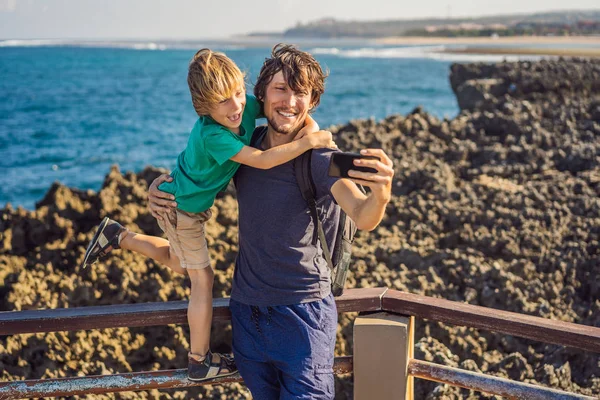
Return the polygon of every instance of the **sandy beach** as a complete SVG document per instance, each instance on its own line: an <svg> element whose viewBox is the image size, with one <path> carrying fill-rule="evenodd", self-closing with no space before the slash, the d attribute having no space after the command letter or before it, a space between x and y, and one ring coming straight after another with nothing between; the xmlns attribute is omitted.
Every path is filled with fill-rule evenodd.
<svg viewBox="0 0 600 400"><path fill-rule="evenodd" d="M600 36L571 36L567 37L533 36L520 36L516 37L471 37L449 38L415 37L392 37L375 40L378 44L393 45L442 45L457 46L444 49L440 52L456 54L491 55L523 55L546 56L579 57L600 57Z"/></svg>
<svg viewBox="0 0 600 400"><path fill-rule="evenodd" d="M600 36L513 36L509 37L459 37L455 38L445 37L390 37L373 40L377 43L389 45L420 45L443 44L466 44L489 45L495 45L499 44L508 45L536 44L543 45L563 45L571 47L578 44L586 46L598 45L600 48Z"/></svg>
<svg viewBox="0 0 600 400"><path fill-rule="evenodd" d="M600 57L600 48L556 48L514 47L478 47L467 47L446 49L441 52L446 53L454 54L499 55L523 55L546 56L575 57Z"/></svg>

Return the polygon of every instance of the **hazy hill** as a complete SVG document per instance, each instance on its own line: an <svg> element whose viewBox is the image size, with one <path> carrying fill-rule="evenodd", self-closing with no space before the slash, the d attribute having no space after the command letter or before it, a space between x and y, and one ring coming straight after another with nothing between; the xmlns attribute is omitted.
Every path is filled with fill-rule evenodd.
<svg viewBox="0 0 600 400"><path fill-rule="evenodd" d="M343 21L332 18L326 18L304 24L299 24L279 34L288 38L342 38L346 37L373 38L436 33L440 36L452 36L452 32L463 30L472 32L477 31L506 31L512 34L564 34L575 33L579 34L600 33L600 10L580 10L491 16L474 18L444 18L401 20L356 21ZM249 35L265 35L257 32Z"/></svg>

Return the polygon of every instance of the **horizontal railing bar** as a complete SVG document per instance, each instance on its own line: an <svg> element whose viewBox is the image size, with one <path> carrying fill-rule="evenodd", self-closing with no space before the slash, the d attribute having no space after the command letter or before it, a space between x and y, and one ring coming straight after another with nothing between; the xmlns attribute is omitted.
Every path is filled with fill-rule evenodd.
<svg viewBox="0 0 600 400"><path fill-rule="evenodd" d="M600 352L600 328L537 317L472 305L381 288L347 289L345 294L335 299L339 312L364 311L386 311L453 324L488 330L559 345L569 346L595 352ZM34 310L11 312L0 312L0 335L28 333L145 326L187 323L187 302L177 302L166 302L100 306L63 309ZM213 301L213 319L217 321L230 320L229 298L218 298Z"/></svg>
<svg viewBox="0 0 600 400"><path fill-rule="evenodd" d="M0 313L0 335L8 335L26 333L69 331L92 329L99 329L130 326L147 326L183 323L187 321L187 301L174 301L161 303L145 303L118 305L93 306L73 308L51 309L4 312ZM213 300L213 320L220 320L227 319L229 299L218 298Z"/></svg>
<svg viewBox="0 0 600 400"><path fill-rule="evenodd" d="M174 302L162 302L82 307L75 308L33 310L0 312L0 335L8 335L26 333L68 331L122 327L130 327L149 326L187 323L187 301L176 301ZM339 312L364 311L376 311L381 310L381 296L388 288L370 288L368 289L349 289L341 296L336 299L336 304ZM229 298L215 298L213 302L213 321L225 321L230 319L229 304Z"/></svg>
<svg viewBox="0 0 600 400"><path fill-rule="evenodd" d="M221 384L235 382L243 382L239 374L226 377L222 377L200 382L191 381L187 379L187 369L178 369L147 372L126 373L120 374L65 378L4 382L0 382L0 400L63 396L70 396L90 394L100 394L116 392L156 389L173 389L212 384ZM334 374L349 373L353 371L352 356L335 357L334 368Z"/></svg>
<svg viewBox="0 0 600 400"><path fill-rule="evenodd" d="M424 296L392 290L388 290L382 298L382 309L389 312L418 317L451 324L487 330L558 345L567 346L600 353L600 328L499 310L431 297Z"/></svg>
<svg viewBox="0 0 600 400"><path fill-rule="evenodd" d="M448 384L459 387L488 393L514 399L543 400L594 400L593 397L563 391L536 385L515 381L493 376L422 361L422 360L413 359L409 361L408 372L411 376L422 379Z"/></svg>

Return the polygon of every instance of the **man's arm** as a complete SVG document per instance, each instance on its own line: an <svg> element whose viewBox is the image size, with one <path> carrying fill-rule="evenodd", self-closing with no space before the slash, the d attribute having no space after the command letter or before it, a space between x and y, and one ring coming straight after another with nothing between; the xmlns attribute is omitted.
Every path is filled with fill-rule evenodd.
<svg viewBox="0 0 600 400"><path fill-rule="evenodd" d="M275 166L280 165L297 157L310 149L327 147L332 148L338 148L333 141L331 132L327 131L318 131L307 135L302 138L283 145L273 147L264 151L259 150L249 146L245 146L235 155L230 160L259 169L269 169Z"/></svg>
<svg viewBox="0 0 600 400"><path fill-rule="evenodd" d="M361 151L361 155L370 155L377 156L381 160L374 160L358 159L354 161L354 165L375 168L378 173L371 173L349 170L350 179L340 179L331 187L331 192L336 201L348 216L355 221L358 229L371 231L380 223L383 218L386 206L391 198L391 186L394 173L392 160L380 149L367 149ZM372 191L367 195L363 194L356 185L356 183L369 187Z"/></svg>

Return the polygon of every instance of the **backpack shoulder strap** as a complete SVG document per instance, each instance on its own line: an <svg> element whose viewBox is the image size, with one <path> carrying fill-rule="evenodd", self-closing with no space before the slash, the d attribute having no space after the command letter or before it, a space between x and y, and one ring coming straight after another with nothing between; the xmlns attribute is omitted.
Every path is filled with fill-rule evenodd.
<svg viewBox="0 0 600 400"><path fill-rule="evenodd" d="M255 147L256 147L256 144L262 142L262 141L266 134L268 130L268 126L264 125L266 126L260 126L256 128L252 134L251 140L250 142L250 146Z"/></svg>
<svg viewBox="0 0 600 400"><path fill-rule="evenodd" d="M294 161L294 168L297 182L304 199L308 204L315 229L313 233L313 243L316 244L318 236L328 267L332 270L334 268L330 251L328 246L323 228L316 205L316 190L312 176L311 163L312 150L310 150L297 157Z"/></svg>
<svg viewBox="0 0 600 400"><path fill-rule="evenodd" d="M294 159L293 164L297 182L301 191L303 197L306 202L310 204L310 202L315 200L316 196L316 191L313 179L312 178L311 168L312 150L309 150Z"/></svg>
<svg viewBox="0 0 600 400"><path fill-rule="evenodd" d="M261 143L265 136L268 130L268 125L263 125L265 126L260 126L256 127L252 134L251 138L250 143L249 145L256 148L257 144L257 143ZM233 178L233 182L234 186L237 186L237 173Z"/></svg>

